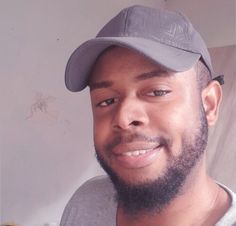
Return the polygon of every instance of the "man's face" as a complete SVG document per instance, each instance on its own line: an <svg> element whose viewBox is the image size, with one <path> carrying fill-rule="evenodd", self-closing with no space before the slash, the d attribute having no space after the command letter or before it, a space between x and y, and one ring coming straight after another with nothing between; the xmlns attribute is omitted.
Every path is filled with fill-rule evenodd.
<svg viewBox="0 0 236 226"><path fill-rule="evenodd" d="M139 54L123 48L116 47L104 53L97 62L93 71L90 82L92 107L94 120L94 135L95 147L100 163L112 178L113 182L118 180L132 187L146 185L158 182L163 181L167 184L172 183L178 173L173 173L173 169L178 171L182 170L184 175L180 175L182 182L174 182L180 187L191 168L193 168L195 164L205 149L207 133L207 125L196 80L196 73L194 68L182 73L169 73L157 65L153 63Z"/></svg>

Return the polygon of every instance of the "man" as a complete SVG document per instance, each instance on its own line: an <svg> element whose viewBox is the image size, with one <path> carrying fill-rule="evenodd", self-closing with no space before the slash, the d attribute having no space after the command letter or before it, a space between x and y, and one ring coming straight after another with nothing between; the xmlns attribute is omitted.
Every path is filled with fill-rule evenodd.
<svg viewBox="0 0 236 226"><path fill-rule="evenodd" d="M62 217L61 226L95 225L104 226L147 226L232 225L236 224L236 195L225 186L218 184L206 174L206 148L208 132L208 126L214 125L217 120L222 93L219 78L211 79L214 74L208 52L203 40L187 19L179 13L139 6L133 6L123 10L108 23L104 27L98 34L96 38L88 41L75 50L68 62L66 70L66 87L72 91L80 91L89 85L94 121L94 140L97 159L109 176L97 177L87 182L79 188L69 202Z"/></svg>

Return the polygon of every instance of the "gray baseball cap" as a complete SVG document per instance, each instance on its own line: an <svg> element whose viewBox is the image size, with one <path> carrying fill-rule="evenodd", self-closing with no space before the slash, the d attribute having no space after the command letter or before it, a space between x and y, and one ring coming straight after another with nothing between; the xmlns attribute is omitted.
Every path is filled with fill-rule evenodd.
<svg viewBox="0 0 236 226"><path fill-rule="evenodd" d="M156 9L137 5L124 9L107 23L100 31L95 38L89 40L80 45L72 54L67 63L65 74L65 79L66 87L71 91L75 92L83 90L88 84L88 79L94 64L101 53L107 48L114 45L131 49L138 52L158 64L171 71L178 72L186 71L195 65L200 58L205 64L212 75L213 71L209 54L206 46L201 36L194 28L190 21L179 12L168 11L163 9Z"/></svg>

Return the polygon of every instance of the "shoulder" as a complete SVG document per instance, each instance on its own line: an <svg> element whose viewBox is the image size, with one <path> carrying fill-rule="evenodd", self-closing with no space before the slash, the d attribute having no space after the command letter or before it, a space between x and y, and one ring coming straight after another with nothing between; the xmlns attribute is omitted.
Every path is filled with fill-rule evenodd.
<svg viewBox="0 0 236 226"><path fill-rule="evenodd" d="M69 226L88 225L104 225L104 222L110 222L115 219L116 211L115 192L112 184L110 180L107 176L99 176L91 179L84 183L74 194L68 203L64 211L61 222L60 226L64 226L71 225Z"/></svg>
<svg viewBox="0 0 236 226"><path fill-rule="evenodd" d="M223 225L231 226L235 226L236 224L236 193L235 193L226 186L222 184L219 184L229 195L231 198L231 205L227 212L225 214L215 226L225 226Z"/></svg>
<svg viewBox="0 0 236 226"><path fill-rule="evenodd" d="M114 191L113 185L109 178L108 177L104 175L105 176L97 176L86 181L74 194L72 198L74 200L80 199L85 200L97 199L106 197L111 196L113 197Z"/></svg>

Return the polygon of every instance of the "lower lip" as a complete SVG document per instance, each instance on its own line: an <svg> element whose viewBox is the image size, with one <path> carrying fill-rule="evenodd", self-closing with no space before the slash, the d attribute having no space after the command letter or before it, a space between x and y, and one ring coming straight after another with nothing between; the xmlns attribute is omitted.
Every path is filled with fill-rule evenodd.
<svg viewBox="0 0 236 226"><path fill-rule="evenodd" d="M147 166L153 163L157 157L160 151L161 147L157 147L152 150L149 151L144 154L143 154L136 156L119 155L115 155L115 158L119 165L120 166L127 168L142 168Z"/></svg>

